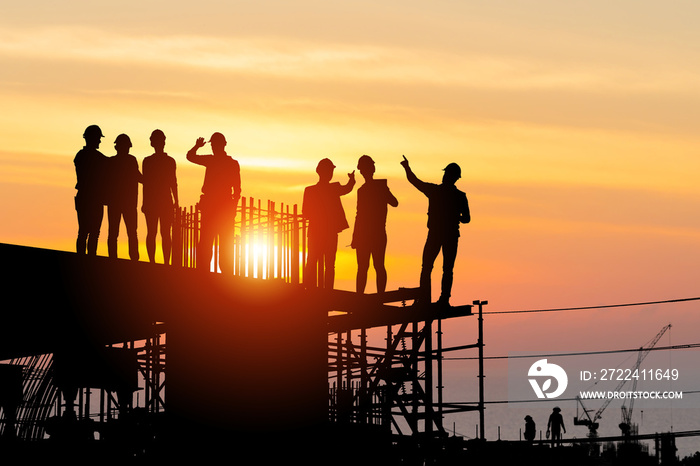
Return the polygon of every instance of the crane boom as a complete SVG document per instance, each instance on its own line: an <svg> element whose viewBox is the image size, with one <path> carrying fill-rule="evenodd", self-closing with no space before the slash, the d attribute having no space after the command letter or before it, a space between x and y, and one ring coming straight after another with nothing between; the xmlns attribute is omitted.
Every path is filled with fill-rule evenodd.
<svg viewBox="0 0 700 466"><path fill-rule="evenodd" d="M593 417L590 416L581 399L577 396L577 401L582 407L587 419L579 419L578 416L574 419L574 423L580 425L586 425L589 427L590 435L594 437L597 436L598 421L602 416L603 411L605 410L612 400L612 398L608 398L595 413ZM640 347L637 360L633 367L632 372L638 369L643 361L651 350L658 342L667 330L671 328L671 324L668 324L660 330L654 338L645 346ZM630 408L628 409L623 405L623 416L628 424L631 417L633 405L633 398L630 403ZM614 390L617 392L626 384L627 379L622 379ZM634 377L634 386L633 390L636 390L637 379Z"/></svg>
<svg viewBox="0 0 700 466"><path fill-rule="evenodd" d="M669 324L664 327L659 332L646 347L640 347L640 348L636 364L633 368L633 372L640 367L641 363L667 330L672 326ZM612 398L608 398L595 414L593 419L594 421L601 418L602 413L612 400ZM627 380L623 378L614 391L617 392L626 384ZM634 383L636 389L636 380L635 378Z"/></svg>
<svg viewBox="0 0 700 466"><path fill-rule="evenodd" d="M641 363L651 350L655 346L666 331L671 328L671 324L668 324L657 334L645 348L640 348L636 365L635 364L634 371L640 368ZM634 398L631 398L629 408L625 407L623 402L622 410L623 414L623 423L630 424L634 403ZM636 391L637 380L636 376L633 380L632 392Z"/></svg>

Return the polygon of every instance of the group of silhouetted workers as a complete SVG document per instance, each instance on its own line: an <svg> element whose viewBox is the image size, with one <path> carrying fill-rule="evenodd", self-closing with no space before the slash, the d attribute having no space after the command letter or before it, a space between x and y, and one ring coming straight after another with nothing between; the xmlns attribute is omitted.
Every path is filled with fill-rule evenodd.
<svg viewBox="0 0 700 466"><path fill-rule="evenodd" d="M114 140L116 155L108 158L98 150L103 134L99 126L91 125L84 131L85 146L76 155L74 161L77 179L75 200L78 222L77 253L95 255L106 204L108 214L108 255L112 258L117 258L117 240L122 219L125 225L128 237L129 255L132 260L139 260L137 232L138 206L138 184L143 183L143 197L142 210L145 216L148 230L146 242L149 259L155 261L155 240L157 228L160 223L164 261L169 264L171 253L171 227L179 204L178 197L175 160L164 152L165 136L161 130L154 130L150 138L154 153L143 160L143 173L139 170L138 160L129 152L132 145L129 135L121 134Z"/></svg>
<svg viewBox="0 0 700 466"><path fill-rule="evenodd" d="M553 409L548 419L546 437L551 440L552 446L560 446L562 439L562 429L565 434L566 430L560 408L556 405ZM536 435L536 425L533 419L529 414L524 417L525 425L524 437L527 442L534 442Z"/></svg>
<svg viewBox="0 0 700 466"><path fill-rule="evenodd" d="M91 125L84 131L85 147L78 152L74 160L77 178L75 202L79 227L76 249L79 254L95 255L105 206L108 212L108 256L117 258L117 239L122 218L127 230L130 260L139 260L137 232L138 184L143 184L142 211L146 217L147 231L146 245L150 262L155 262L157 229L159 225L164 263L171 263L172 227L179 208L176 163L164 150L165 136L161 130L154 130L149 139L155 153L144 158L141 172L136 158L129 153L132 146L129 136L121 133L115 140L116 155L108 158L98 150L103 134L99 126ZM196 152L207 143L199 137L186 156L188 161L206 167L199 205L201 213L201 229L196 261L199 267L209 270L214 240L219 238L219 262L222 273L233 273L233 242L236 211L241 192L240 165L226 153L226 138L217 131L209 139L212 155L201 155ZM467 196L454 185L461 176L461 168L454 162L445 167L441 184L428 183L420 180L413 172L405 155L401 162L409 182L428 197L428 234L423 251L420 289L430 291L432 266L441 250L443 257L443 271L439 303L449 304L460 225L471 221ZM349 227L340 197L349 194L355 186L354 170L349 174L347 183L332 182L335 167L330 159L324 158L317 165L318 183L304 190L302 214L308 221L308 258L304 278L304 286L332 289L334 284L338 234ZM387 280L384 258L387 244L386 223L388 206L398 207L398 201L389 189L386 179L374 179L375 164L371 157L364 155L359 158L357 167L365 181L357 191L357 208L351 246L356 252L358 268L356 282L356 292L364 293L371 258L375 270L377 293L385 292Z"/></svg>

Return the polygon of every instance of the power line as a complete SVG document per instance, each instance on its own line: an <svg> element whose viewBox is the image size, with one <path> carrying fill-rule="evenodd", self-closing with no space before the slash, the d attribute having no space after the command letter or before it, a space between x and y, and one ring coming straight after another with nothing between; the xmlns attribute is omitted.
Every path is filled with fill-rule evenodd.
<svg viewBox="0 0 700 466"><path fill-rule="evenodd" d="M662 304L667 304L685 302L696 301L700 300L700 297L692 297L690 298L682 298L654 301L613 304L589 306L561 308L539 309L519 310L497 311L483 311L482 314L500 315L522 313L532 313L555 312L585 310L590 310L611 308L626 307Z"/></svg>
<svg viewBox="0 0 700 466"><path fill-rule="evenodd" d="M553 357L578 356L585 355L592 355L629 352L636 352L640 351L640 348L635 348L633 349L610 350L598 351L579 352L559 353L552 353L536 355L523 355L501 356L484 356L483 359L507 359L530 358ZM645 348L646 351L675 350L686 349L691 349L700 347L700 343L694 343L690 344L676 345L661 347ZM477 360L479 357L445 357L444 360Z"/></svg>
<svg viewBox="0 0 700 466"><path fill-rule="evenodd" d="M557 398L555 399L533 399L511 400L485 400L483 404L507 404L530 403L547 403L567 401L576 401L576 398ZM473 406L477 404L476 402L449 402L448 405L461 406ZM700 390L683 390L683 395L690 394L695 395L700 394Z"/></svg>

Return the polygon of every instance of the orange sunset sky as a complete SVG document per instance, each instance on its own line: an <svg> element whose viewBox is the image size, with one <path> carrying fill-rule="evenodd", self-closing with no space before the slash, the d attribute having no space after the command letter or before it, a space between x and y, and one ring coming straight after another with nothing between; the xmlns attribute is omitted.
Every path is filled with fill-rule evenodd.
<svg viewBox="0 0 700 466"><path fill-rule="evenodd" d="M697 269L700 259L700 80L700 4L693 1L453 1L198 1L48 2L31 0L0 5L0 242L74 251L77 223L73 203L75 176L72 157L83 146L82 132L88 124L98 123L105 134L101 152L114 156L113 141L120 132L130 135L138 162L152 152L147 139L156 127L167 135L166 151L177 160L181 206L197 202L204 171L184 159L197 138L219 130L228 137L227 152L240 162L244 196L300 205L304 186L316 183L315 163L327 156L336 164L335 180L344 182L362 153L374 157L378 178L386 178L400 205L388 213L388 287L417 286L428 200L407 182L399 162L405 153L418 177L437 183L447 162L459 162L464 175L457 185L469 198L473 223L463 226L452 303L489 300L489 311L601 305L699 296ZM668 322L674 324L671 344L696 343L699 319L692 304L487 317L487 354L501 355L511 351L559 351L616 349L641 346ZM341 234L336 287L354 290L355 263L348 230ZM354 219L355 192L343 199L348 220ZM98 252L106 256L106 216ZM140 240L144 252L145 220L139 216ZM374 291L374 274L370 269L368 291ZM458 326L455 338L463 343L463 328Z"/></svg>

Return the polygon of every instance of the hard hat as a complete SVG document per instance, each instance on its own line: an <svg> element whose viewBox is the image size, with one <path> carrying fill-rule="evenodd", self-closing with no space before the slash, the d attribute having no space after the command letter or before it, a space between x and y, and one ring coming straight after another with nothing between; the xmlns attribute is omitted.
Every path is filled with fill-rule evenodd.
<svg viewBox="0 0 700 466"><path fill-rule="evenodd" d="M452 174L456 175L457 178L461 178L461 170L460 166L456 163L452 163L448 164L443 170Z"/></svg>
<svg viewBox="0 0 700 466"><path fill-rule="evenodd" d="M325 158L318 162L318 164L316 170L317 173L325 169L333 169L336 167L335 166L330 159L326 158Z"/></svg>
<svg viewBox="0 0 700 466"><path fill-rule="evenodd" d="M362 155L358 160L357 169L361 171L365 168L363 167L368 167L374 164L373 160L370 156L366 155Z"/></svg>
<svg viewBox="0 0 700 466"><path fill-rule="evenodd" d="M91 125L86 128L84 132L83 137L104 137L100 127L97 125Z"/></svg>
<svg viewBox="0 0 700 466"><path fill-rule="evenodd" d="M132 144L130 139L128 135L125 134L121 134L116 137L115 141L115 145L122 145L130 147L132 147Z"/></svg>
<svg viewBox="0 0 700 466"><path fill-rule="evenodd" d="M160 140L164 140L165 139L165 135L163 131L159 129L157 129L153 131L150 137L150 140L154 140L155 139Z"/></svg>
<svg viewBox="0 0 700 466"><path fill-rule="evenodd" d="M209 142L211 143L215 141L218 142L222 143L226 143L226 140L223 134L219 132L214 132L210 138Z"/></svg>

